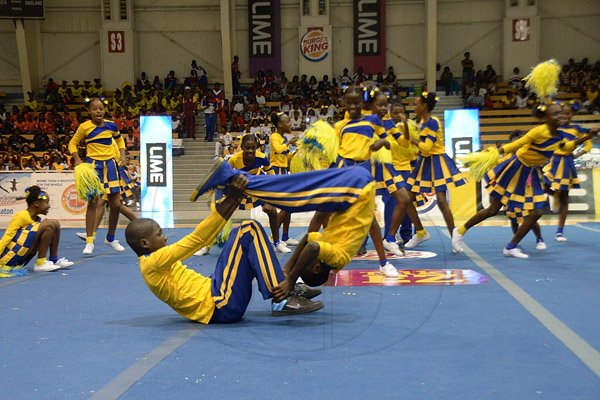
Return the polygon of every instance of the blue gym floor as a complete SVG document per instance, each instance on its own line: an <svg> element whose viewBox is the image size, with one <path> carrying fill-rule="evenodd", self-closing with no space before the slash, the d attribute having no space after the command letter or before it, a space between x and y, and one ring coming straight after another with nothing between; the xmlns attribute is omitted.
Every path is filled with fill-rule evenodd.
<svg viewBox="0 0 600 400"><path fill-rule="evenodd" d="M531 256L527 261L502 257L501 249L510 238L509 227L476 227L466 234L466 253L452 256L446 230L438 227L428 228L433 237L419 248L439 254L429 259L393 260L400 269L471 269L488 277L487 284L456 286L324 287L321 298L326 308L313 314L276 318L270 316L270 303L256 293L243 322L229 325L201 325L184 320L153 296L142 280L132 250L118 255L99 243L93 257L81 258L82 243L70 228L62 230L61 255L78 262L71 269L49 273L33 273L21 278L0 279L1 324L0 329L0 399L200 399L368 399L521 400L525 399L600 400L600 223L584 223L566 227L567 243L554 242L552 225L541 227L549 249L537 252L531 234L522 241L522 249ZM214 248L209 256L189 258L187 265L209 275L218 255ZM377 261L353 261L347 268L366 269L377 268ZM191 230L181 228L167 231L171 242ZM303 228L292 228L292 236L301 237Z"/></svg>

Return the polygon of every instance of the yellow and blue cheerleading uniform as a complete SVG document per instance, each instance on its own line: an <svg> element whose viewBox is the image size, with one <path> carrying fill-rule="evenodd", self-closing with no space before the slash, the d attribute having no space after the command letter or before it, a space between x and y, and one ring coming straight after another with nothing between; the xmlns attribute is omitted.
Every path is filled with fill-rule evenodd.
<svg viewBox="0 0 600 400"><path fill-rule="evenodd" d="M140 270L145 283L155 296L167 304L180 315L188 319L205 324L212 322L235 322L241 319L251 299L253 278L257 278L259 290L265 299L270 298L272 290L282 282L285 278L272 247L268 243L268 237L258 222L254 221L243 222L240 227L233 230L219 257L212 277L206 277L183 265L181 261L189 257L199 249L212 243L227 221L218 212L214 211L193 230L194 231L177 242L146 255L139 256Z"/></svg>
<svg viewBox="0 0 600 400"><path fill-rule="evenodd" d="M369 170L360 166L343 168L332 168L288 175L247 175L249 182L245 190L246 194L280 209L290 212L314 211L331 212L327 228L321 233L312 234L308 238L320 244L319 260L338 270L344 267L353 257L366 237L373 219L375 203L375 183ZM223 185L231 178L241 172L235 170L227 163L223 162L218 171L203 186L208 188Z"/></svg>
<svg viewBox="0 0 600 400"><path fill-rule="evenodd" d="M446 191L451 187L464 185L466 181L462 174L458 169L453 161L445 152L444 138L442 124L437 118L432 116L421 124L419 148L420 156L416 163L415 167L408 180L408 187L412 192L419 193L441 192Z"/></svg>
<svg viewBox="0 0 600 400"><path fill-rule="evenodd" d="M256 151L256 157L252 164L248 166L245 165L243 159L243 152L236 153L226 160L233 168L247 173L251 175L258 175L263 174L274 175L275 173L268 159L264 153ZM265 203L249 196L246 196L240 203L239 208L243 210L248 210L262 205ZM217 191L216 196L218 202L222 197L222 191Z"/></svg>
<svg viewBox="0 0 600 400"><path fill-rule="evenodd" d="M35 240L41 221L40 217L36 217L36 220L32 219L29 211L26 209L15 214L6 229L4 234L0 240L0 266L6 266L13 267L26 265L36 253L29 252Z"/></svg>
<svg viewBox="0 0 600 400"><path fill-rule="evenodd" d="M86 155L85 162L92 164L95 168L101 182L103 182L105 194L121 192L120 180L117 162L115 159L115 150L113 146L116 142L118 149L125 149L125 143L116 125L113 121L105 120L102 126L95 125L92 121L88 120L80 125L75 134L69 143L68 148L70 154L77 152L78 144L84 139L86 143Z"/></svg>
<svg viewBox="0 0 600 400"><path fill-rule="evenodd" d="M284 174L288 174L289 159L290 149L286 138L277 132L273 132L270 136L270 162L273 168L273 170L277 175Z"/></svg>
<svg viewBox="0 0 600 400"><path fill-rule="evenodd" d="M574 161L573 150L567 150L563 148L556 149L549 162L543 169L545 182L548 187L555 191L567 191L573 188L580 188L579 181ZM559 133L568 141L573 141L586 134L589 131L577 125L570 125L559 128ZM588 140L584 142L584 152L589 152L592 147L592 141Z"/></svg>
<svg viewBox="0 0 600 400"><path fill-rule="evenodd" d="M512 157L506 159L487 173L486 179L488 183L487 188L491 198L497 199L506 206L507 214L521 223L529 210L546 208L547 204L547 198L542 185L543 178L541 169L556 150L574 151L574 142L567 142L561 133L553 135L548 126L544 124L532 129L519 139L502 147L505 153L515 153Z"/></svg>
<svg viewBox="0 0 600 400"><path fill-rule="evenodd" d="M399 122L397 131L393 132L392 137L396 140L390 140L393 167L402 178L404 183L404 187L406 187L406 183L418 158L419 148L413 143L404 139L403 134L404 126ZM393 196L387 195L383 196L384 206L384 237L388 235L388 230L391 223L394 208L397 206L397 201ZM411 239L412 235L410 218L406 216L400 228L400 235L404 242L406 242ZM407 120L410 138L417 143L420 139L420 134L417 124L412 120ZM423 195L417 194L415 198L416 206L422 206L428 201Z"/></svg>

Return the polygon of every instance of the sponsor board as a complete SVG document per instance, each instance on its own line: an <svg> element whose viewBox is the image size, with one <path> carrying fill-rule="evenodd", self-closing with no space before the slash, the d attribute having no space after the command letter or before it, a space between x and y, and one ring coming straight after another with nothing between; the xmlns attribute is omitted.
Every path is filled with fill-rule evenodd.
<svg viewBox="0 0 600 400"><path fill-rule="evenodd" d="M426 286L467 285L473 285L487 283L487 277L472 270L454 269L417 269L413 270L398 270L400 277L392 278L386 277L377 270L341 270L336 275L332 272L326 286L405 286L422 285Z"/></svg>
<svg viewBox="0 0 600 400"><path fill-rule="evenodd" d="M400 260L405 259L419 259L432 258L437 256L437 254L432 252L422 251L409 250L405 250L405 255L401 257L402 256L397 256L392 253L386 253L386 259L396 259ZM376 261L379 259L375 250L368 250L366 254L362 255L358 255L353 258L353 260L357 260Z"/></svg>
<svg viewBox="0 0 600 400"><path fill-rule="evenodd" d="M308 32L304 34L300 41L300 52L305 59L312 62L318 62L325 59L329 55L330 47L330 40L328 35L324 32L323 28L308 28Z"/></svg>

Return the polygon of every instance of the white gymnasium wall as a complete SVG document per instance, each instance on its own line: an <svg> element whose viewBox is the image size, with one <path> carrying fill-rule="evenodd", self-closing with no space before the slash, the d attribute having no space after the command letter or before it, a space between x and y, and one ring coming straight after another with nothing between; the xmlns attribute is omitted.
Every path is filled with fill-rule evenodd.
<svg viewBox="0 0 600 400"><path fill-rule="evenodd" d="M191 60L195 59L207 70L210 81L223 80L220 38L219 0L134 0L134 23L137 51L137 76L143 69L151 78L157 74L162 80L172 68L180 78L189 74ZM52 77L57 81L64 79L92 80L101 74L99 31L102 25L99 0L46 0L46 18L41 25L40 69L42 77ZM465 50L471 51L477 70L490 63L500 74L502 62L502 25L506 0L438 0L438 35L437 58L442 67L448 64L456 77L461 75L460 61ZM541 19L542 42L539 55L543 59L555 57L564 63L570 56L579 59L586 56L595 61L600 53L600 0L537 0ZM387 65L394 65L397 75L413 79L422 79L425 62L424 36L425 28L425 0L387 0ZM345 67L353 68L351 0L330 0L330 22L333 27L333 69L336 76ZM298 27L300 21L300 0L282 0L282 57L283 69L290 78L299 72ZM0 19L0 84L20 79L13 22ZM236 0L235 15L235 29L242 76L248 77L247 18L247 0Z"/></svg>
<svg viewBox="0 0 600 400"><path fill-rule="evenodd" d="M20 70L14 23L10 20L0 20L0 86L10 85L12 83L20 81Z"/></svg>
<svg viewBox="0 0 600 400"><path fill-rule="evenodd" d="M541 30L542 34L540 46L540 59L556 58L562 63L566 63L570 57L578 61L587 56L592 63L600 59L600 0L579 0L575 1L551 0L538 1L538 7L541 20Z"/></svg>

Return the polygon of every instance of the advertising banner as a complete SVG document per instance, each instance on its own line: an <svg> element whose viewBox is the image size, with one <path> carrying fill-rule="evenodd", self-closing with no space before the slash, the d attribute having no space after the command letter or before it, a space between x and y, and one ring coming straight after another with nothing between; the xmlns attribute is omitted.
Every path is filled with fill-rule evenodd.
<svg viewBox="0 0 600 400"><path fill-rule="evenodd" d="M172 121L170 116L140 116L140 136L141 140L140 149L141 191L141 201L142 217L155 219L163 228L174 228L173 211L172 145Z"/></svg>
<svg viewBox="0 0 600 400"><path fill-rule="evenodd" d="M255 77L259 70L265 71L270 68L277 75L279 75L281 68L281 9L280 0L248 0L248 7L249 68L251 77Z"/></svg>
<svg viewBox="0 0 600 400"><path fill-rule="evenodd" d="M38 186L48 193L50 200L50 209L47 217L64 222L75 222L69 226L84 224L87 202L78 199L75 188L73 171L41 171L37 172L25 171L7 171L0 173L0 226L5 229L15 213L27 208L26 202L24 198L26 188L33 185Z"/></svg>
<svg viewBox="0 0 600 400"><path fill-rule="evenodd" d="M353 14L354 26L353 31L354 63L354 70L357 71L359 67L363 68L365 74L376 74L380 72L385 74L387 70L386 59L386 22L385 18L386 14L386 4L385 0L353 0Z"/></svg>

